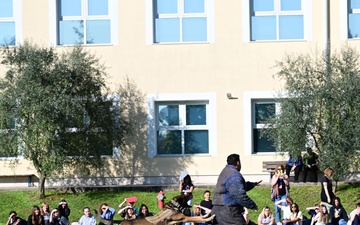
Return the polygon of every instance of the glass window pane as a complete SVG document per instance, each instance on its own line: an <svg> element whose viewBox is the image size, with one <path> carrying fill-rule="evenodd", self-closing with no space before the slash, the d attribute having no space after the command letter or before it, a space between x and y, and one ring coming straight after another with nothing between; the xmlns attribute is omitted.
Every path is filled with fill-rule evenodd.
<svg viewBox="0 0 360 225"><path fill-rule="evenodd" d="M301 0L281 0L281 9L282 11L293 10L301 10Z"/></svg>
<svg viewBox="0 0 360 225"><path fill-rule="evenodd" d="M272 0L252 0L252 5L253 11L274 11L274 1Z"/></svg>
<svg viewBox="0 0 360 225"><path fill-rule="evenodd" d="M185 154L204 153L209 153L209 144L208 131L206 130L189 130L185 131Z"/></svg>
<svg viewBox="0 0 360 225"><path fill-rule="evenodd" d="M87 37L86 43L89 44L106 44L110 43L110 20L88 20L87 23Z"/></svg>
<svg viewBox="0 0 360 225"><path fill-rule="evenodd" d="M16 40L15 39L15 22L0 22L0 45L15 45Z"/></svg>
<svg viewBox="0 0 360 225"><path fill-rule="evenodd" d="M279 19L279 38L282 39L303 39L304 37L304 32L303 17L302 15L299 15L295 16L280 16Z"/></svg>
<svg viewBox="0 0 360 225"><path fill-rule="evenodd" d="M186 42L205 41L207 41L207 19L205 18L184 18L183 21L183 41Z"/></svg>
<svg viewBox="0 0 360 225"><path fill-rule="evenodd" d="M60 21L59 27L60 37L60 45L69 44L79 44L79 43L83 44L84 34L84 32L83 21L77 20L73 20L75 21Z"/></svg>
<svg viewBox="0 0 360 225"><path fill-rule="evenodd" d="M186 108L186 125L206 125L206 105L187 105Z"/></svg>
<svg viewBox="0 0 360 225"><path fill-rule="evenodd" d="M187 13L203 13L205 12L204 1L205 0L184 0L184 12Z"/></svg>
<svg viewBox="0 0 360 225"><path fill-rule="evenodd" d="M182 154L181 139L181 131L172 131L164 130L162 131L158 131L157 134L157 144L158 154Z"/></svg>
<svg viewBox="0 0 360 225"><path fill-rule="evenodd" d="M3 17L12 17L13 15L13 1L11 0L0 0L0 18Z"/></svg>
<svg viewBox="0 0 360 225"><path fill-rule="evenodd" d="M257 40L276 40L276 17L274 16L252 16L251 19L251 39L252 41Z"/></svg>
<svg viewBox="0 0 360 225"><path fill-rule="evenodd" d="M156 43L167 42L179 42L180 40L180 23L179 19L175 18L171 19L156 19L155 22L155 41Z"/></svg>
<svg viewBox="0 0 360 225"><path fill-rule="evenodd" d="M349 8L352 9L360 9L360 1L358 0L351 0L350 3Z"/></svg>
<svg viewBox="0 0 360 225"><path fill-rule="evenodd" d="M159 126L164 126L179 125L179 106L177 105L159 105L158 108L158 114Z"/></svg>
<svg viewBox="0 0 360 225"><path fill-rule="evenodd" d="M159 14L173 14L178 12L178 9L177 0L155 0L156 13Z"/></svg>
<svg viewBox="0 0 360 225"><path fill-rule="evenodd" d="M63 16L81 16L81 0L61 0L60 2L61 6L60 8L61 10L60 15Z"/></svg>
<svg viewBox="0 0 360 225"><path fill-rule="evenodd" d="M258 124L264 124L270 118L271 118L275 116L275 103L256 103L255 106L255 123Z"/></svg>
<svg viewBox="0 0 360 225"><path fill-rule="evenodd" d="M359 27L360 21L360 14L349 14L349 31L348 33L349 37L347 38L359 38L360 36L360 25Z"/></svg>
<svg viewBox="0 0 360 225"><path fill-rule="evenodd" d="M88 15L108 15L108 0L88 0Z"/></svg>
<svg viewBox="0 0 360 225"><path fill-rule="evenodd" d="M255 153L260 152L275 152L275 148L273 142L270 140L264 137L260 137L260 130L258 129L254 129L253 132L253 137L254 141L253 145L254 147L254 151Z"/></svg>

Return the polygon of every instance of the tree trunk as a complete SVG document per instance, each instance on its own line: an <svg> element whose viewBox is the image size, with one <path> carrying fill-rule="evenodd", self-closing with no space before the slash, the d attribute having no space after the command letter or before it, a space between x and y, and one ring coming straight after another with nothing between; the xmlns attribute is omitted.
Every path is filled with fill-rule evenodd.
<svg viewBox="0 0 360 225"><path fill-rule="evenodd" d="M40 199L45 198L45 183L46 175L44 173L40 173L39 182L39 197Z"/></svg>
<svg viewBox="0 0 360 225"><path fill-rule="evenodd" d="M333 191L336 196L336 194L338 184L338 180L335 180L335 186Z"/></svg>

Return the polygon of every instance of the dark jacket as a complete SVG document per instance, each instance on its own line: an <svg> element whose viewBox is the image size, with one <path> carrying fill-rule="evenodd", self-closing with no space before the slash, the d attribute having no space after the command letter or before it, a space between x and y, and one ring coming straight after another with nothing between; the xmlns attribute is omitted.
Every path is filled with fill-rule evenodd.
<svg viewBox="0 0 360 225"><path fill-rule="evenodd" d="M251 198L247 196L246 192L252 189L255 185L251 182L246 182L241 174L237 170L235 166L230 165L226 165L226 167L222 171L219 176L214 192L213 205L241 206L246 208L253 209L257 208L256 204Z"/></svg>

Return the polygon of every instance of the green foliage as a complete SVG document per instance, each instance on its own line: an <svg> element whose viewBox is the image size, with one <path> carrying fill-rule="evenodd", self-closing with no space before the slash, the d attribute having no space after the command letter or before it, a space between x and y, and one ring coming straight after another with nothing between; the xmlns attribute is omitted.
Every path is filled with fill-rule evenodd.
<svg viewBox="0 0 360 225"><path fill-rule="evenodd" d="M104 67L95 56L84 50L80 45L61 52L53 48L38 46L26 41L21 47L7 47L2 50L2 64L7 68L7 72L0 81L0 121L2 135L0 135L0 155L11 156L22 156L32 162L37 171L40 178L40 195L44 195L44 179L56 173L62 173L64 164L78 167L82 170L101 166L100 155L112 155L112 143L119 147L123 140L123 134L127 131L126 127L121 127L119 104L114 104L120 100L106 94L105 78L107 75Z"/></svg>
<svg viewBox="0 0 360 225"><path fill-rule="evenodd" d="M78 221L83 213L82 211L83 207L88 206L93 210L99 208L102 203L107 203L118 211L118 206L126 197L137 196L138 200L135 206L139 208L142 203L146 204L151 212L156 213L160 211L157 207L157 192L151 191L131 191L123 190L121 191L98 191L79 193L63 193L52 191L47 191L47 195L45 199L39 200L35 192L31 191L0 191L0 198L3 202L0 206L0 218L4 218L0 221L0 225L5 224L8 214L11 210L15 210L21 218L27 218L31 213L32 205L41 205L42 201L48 203L51 209L58 206L60 199L66 199L71 210L70 221ZM298 205L305 216L307 216L306 207L312 206L320 201L320 185L312 186L292 186L290 192L291 196ZM274 207L273 203L270 199L270 187L266 186L259 186L248 192L248 195L257 203L259 210L257 211L249 210L250 219L256 223L258 216L264 206L269 206L274 213ZM336 194L341 198L344 207L349 214L355 208L355 204L360 201L358 193L360 184L341 184ZM196 188L193 193L193 204L199 204L203 197L203 193L206 189ZM165 202L170 201L171 198L179 194L177 191L165 191ZM117 213L113 219L122 219ZM213 196L212 187L210 190Z"/></svg>
<svg viewBox="0 0 360 225"><path fill-rule="evenodd" d="M268 121L269 127L274 129L263 129L262 135L266 135L273 141L279 152L288 152L296 157L305 150L305 146L314 146L315 150L319 156L320 168L324 169L329 166L335 169L334 177L336 181L346 178L354 173L359 172L360 159L358 155L360 148L360 140L358 136L360 129L360 94L360 66L359 55L354 48L346 46L339 52L333 52L330 57L330 61L326 63L323 54L319 53L311 54L288 55L282 62L278 62L276 66L279 70L276 75L279 79L284 80L286 93L279 93L277 100L281 103L281 114Z"/></svg>

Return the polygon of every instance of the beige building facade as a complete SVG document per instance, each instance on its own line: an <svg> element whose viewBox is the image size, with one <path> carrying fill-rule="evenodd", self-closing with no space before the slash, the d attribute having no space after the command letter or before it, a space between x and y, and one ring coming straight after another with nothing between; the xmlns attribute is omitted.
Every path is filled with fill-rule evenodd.
<svg viewBox="0 0 360 225"><path fill-rule="evenodd" d="M137 125L135 134L129 138L125 149L114 149L114 155L104 156L106 162L105 167L85 174L80 171L69 172L64 175L47 179L47 185L127 185L176 184L181 171L188 170L195 184L215 184L218 175L226 163L226 157L233 152L241 155L242 173L247 180L258 180L269 181L269 173L263 172L262 161L287 160L287 156L277 155L268 141L258 137L259 130L265 128L260 119L266 114L266 107L279 108L274 99L277 91L282 91L282 82L272 75L276 74L275 62L283 59L286 54L323 51L329 39L333 49L338 49L346 43L360 48L360 2L353 0L156 0L0 0L0 44L19 45L27 40L46 46L53 46L60 50L72 47L78 41L98 57L107 67L109 88L115 91L127 76L145 96L132 115ZM29 161L20 158L17 167L5 157L0 159L0 186L12 186L37 185L36 172ZM0 66L0 72L4 75L5 68Z"/></svg>

